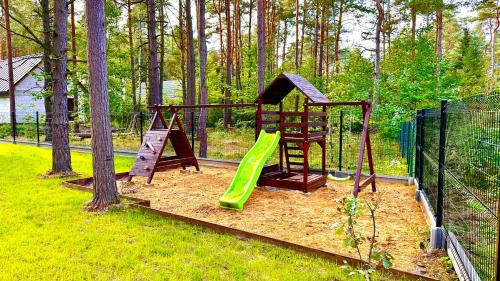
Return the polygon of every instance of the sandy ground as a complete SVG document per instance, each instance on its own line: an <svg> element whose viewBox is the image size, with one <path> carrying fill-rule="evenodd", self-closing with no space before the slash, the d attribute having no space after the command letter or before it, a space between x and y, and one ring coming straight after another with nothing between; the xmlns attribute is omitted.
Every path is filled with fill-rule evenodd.
<svg viewBox="0 0 500 281"><path fill-rule="evenodd" d="M335 234L335 228L338 223L347 221L337 209L341 206L339 200L352 194L353 181L339 182L328 181L327 186L308 194L302 192L263 187L255 189L241 212L219 208L218 200L229 186L236 171L230 169L202 167L202 173L182 173L178 170L172 170L155 174L152 184L146 184L144 178L135 177L130 185L123 181L119 182L119 189L121 193L138 198L150 200L152 208L158 209L276 238L341 254L357 257L355 250L342 246L343 234ZM436 253L426 253L420 248L425 248L428 232L428 228L423 213L414 198L414 187L399 183L377 180L377 188L382 200L376 215L377 232L379 245L395 257L394 264L395 268L448 280L451 275L444 268ZM359 230L368 237L372 226L366 209L359 221ZM374 195L369 188L360 193L361 200L370 200ZM365 246L362 253L367 253Z"/></svg>

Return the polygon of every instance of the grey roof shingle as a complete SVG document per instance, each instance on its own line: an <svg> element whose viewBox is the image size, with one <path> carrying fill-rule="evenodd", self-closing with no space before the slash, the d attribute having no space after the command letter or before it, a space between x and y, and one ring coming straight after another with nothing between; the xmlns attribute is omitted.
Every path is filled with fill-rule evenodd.
<svg viewBox="0 0 500 281"><path fill-rule="evenodd" d="M31 55L29 56L15 57L11 60L13 60L13 67L14 83L15 85L19 82L25 77L39 65L41 64L42 60L41 55ZM9 89L8 64L7 60L0 60L0 93L8 92Z"/></svg>
<svg viewBox="0 0 500 281"><path fill-rule="evenodd" d="M295 88L303 94L313 102L329 102L331 101L327 98L316 88L308 81L304 78L298 75L283 72L274 79L267 87L263 92L261 92L255 102L257 102L260 98L264 104L271 104L276 105L281 101Z"/></svg>

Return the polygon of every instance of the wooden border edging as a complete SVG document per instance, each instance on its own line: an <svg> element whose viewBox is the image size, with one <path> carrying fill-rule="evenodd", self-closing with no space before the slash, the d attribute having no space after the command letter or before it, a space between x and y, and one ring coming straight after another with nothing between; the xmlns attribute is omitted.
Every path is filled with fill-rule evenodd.
<svg viewBox="0 0 500 281"><path fill-rule="evenodd" d="M327 260L341 265L345 263L353 267L358 267L362 265L362 261L356 258L350 257L316 248L302 245L279 239L218 224L186 216L151 208L150 201L124 195L119 197L132 201L129 205L132 209L138 209L166 218L201 227L218 233L229 234L241 238L246 238L260 241L269 244L294 250L311 256L323 258ZM385 273L398 278L402 278L405 280L422 280L437 281L438 279L425 276L397 269L385 269L381 267L377 269L382 273ZM64 187L87 192L92 192L92 186L93 177L66 181L63 184ZM116 180L128 177L128 172L116 173Z"/></svg>

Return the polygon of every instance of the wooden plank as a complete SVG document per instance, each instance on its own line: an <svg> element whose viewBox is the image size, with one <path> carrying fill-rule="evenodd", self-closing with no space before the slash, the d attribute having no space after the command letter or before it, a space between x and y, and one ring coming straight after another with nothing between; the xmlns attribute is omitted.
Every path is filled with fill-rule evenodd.
<svg viewBox="0 0 500 281"><path fill-rule="evenodd" d="M321 137L326 136L327 133L324 131L321 131L317 132L313 132L309 133L309 137L313 138L316 137Z"/></svg>
<svg viewBox="0 0 500 281"><path fill-rule="evenodd" d="M284 123L280 125L283 127L306 127L306 123Z"/></svg>
<svg viewBox="0 0 500 281"><path fill-rule="evenodd" d="M278 115L281 113L278 111L261 111L261 114L264 115Z"/></svg>
<svg viewBox="0 0 500 281"><path fill-rule="evenodd" d="M323 121L310 121L312 122L308 122L307 125L310 127L325 126L327 125L327 123Z"/></svg>
<svg viewBox="0 0 500 281"><path fill-rule="evenodd" d="M304 158L304 155L292 154L288 154L288 157L293 158Z"/></svg>
<svg viewBox="0 0 500 281"><path fill-rule="evenodd" d="M366 186L370 184L375 180L376 176L377 175L373 174L371 175L367 178L360 184L360 188L366 187Z"/></svg>
<svg viewBox="0 0 500 281"><path fill-rule="evenodd" d="M278 124L281 122L278 120L263 120L261 121L263 125L270 124Z"/></svg>
<svg viewBox="0 0 500 281"><path fill-rule="evenodd" d="M327 116L327 113L325 112L309 112L309 116ZM309 105L311 105L310 103Z"/></svg>
<svg viewBox="0 0 500 281"><path fill-rule="evenodd" d="M306 116L304 112L282 112L281 114L286 117L299 116Z"/></svg>

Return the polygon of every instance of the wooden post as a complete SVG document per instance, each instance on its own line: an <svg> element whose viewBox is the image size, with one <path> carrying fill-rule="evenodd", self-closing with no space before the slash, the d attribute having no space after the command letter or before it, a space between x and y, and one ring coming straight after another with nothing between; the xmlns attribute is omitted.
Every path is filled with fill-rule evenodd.
<svg viewBox="0 0 500 281"><path fill-rule="evenodd" d="M322 175L326 175L326 145L327 127L326 106L323 106L322 108L322 112L326 114L321 118L325 123L322 127L323 132L325 132L324 140L322 142L322 146L321 144L322 150Z"/></svg>
<svg viewBox="0 0 500 281"><path fill-rule="evenodd" d="M256 141L258 137L260 132L262 129L262 100L259 99L257 105L256 122L256 126L255 139Z"/></svg>
<svg viewBox="0 0 500 281"><path fill-rule="evenodd" d="M304 160L303 164L304 168L303 172L304 176L303 178L304 184L304 191L308 193L308 172L309 168L308 161L309 144L308 139L308 127L309 113L308 102L308 98L306 98L304 104L304 114L302 118L303 127L303 131L304 141L303 148Z"/></svg>
<svg viewBox="0 0 500 281"><path fill-rule="evenodd" d="M283 124L284 122L283 109L283 105L282 100L279 104L279 128L281 136L283 136L284 132ZM280 140L279 149L279 170L282 171L283 169L283 144Z"/></svg>
<svg viewBox="0 0 500 281"><path fill-rule="evenodd" d="M375 174L374 170L372 153L370 135L369 128L369 124L370 116L372 109L372 102L369 100L366 106L364 106L364 111L363 118L364 116L364 121L366 124L367 131L366 138L366 145L368 162L369 166L370 176L372 176ZM376 186L375 181L374 179L371 183L372 188L372 192L376 192Z"/></svg>

